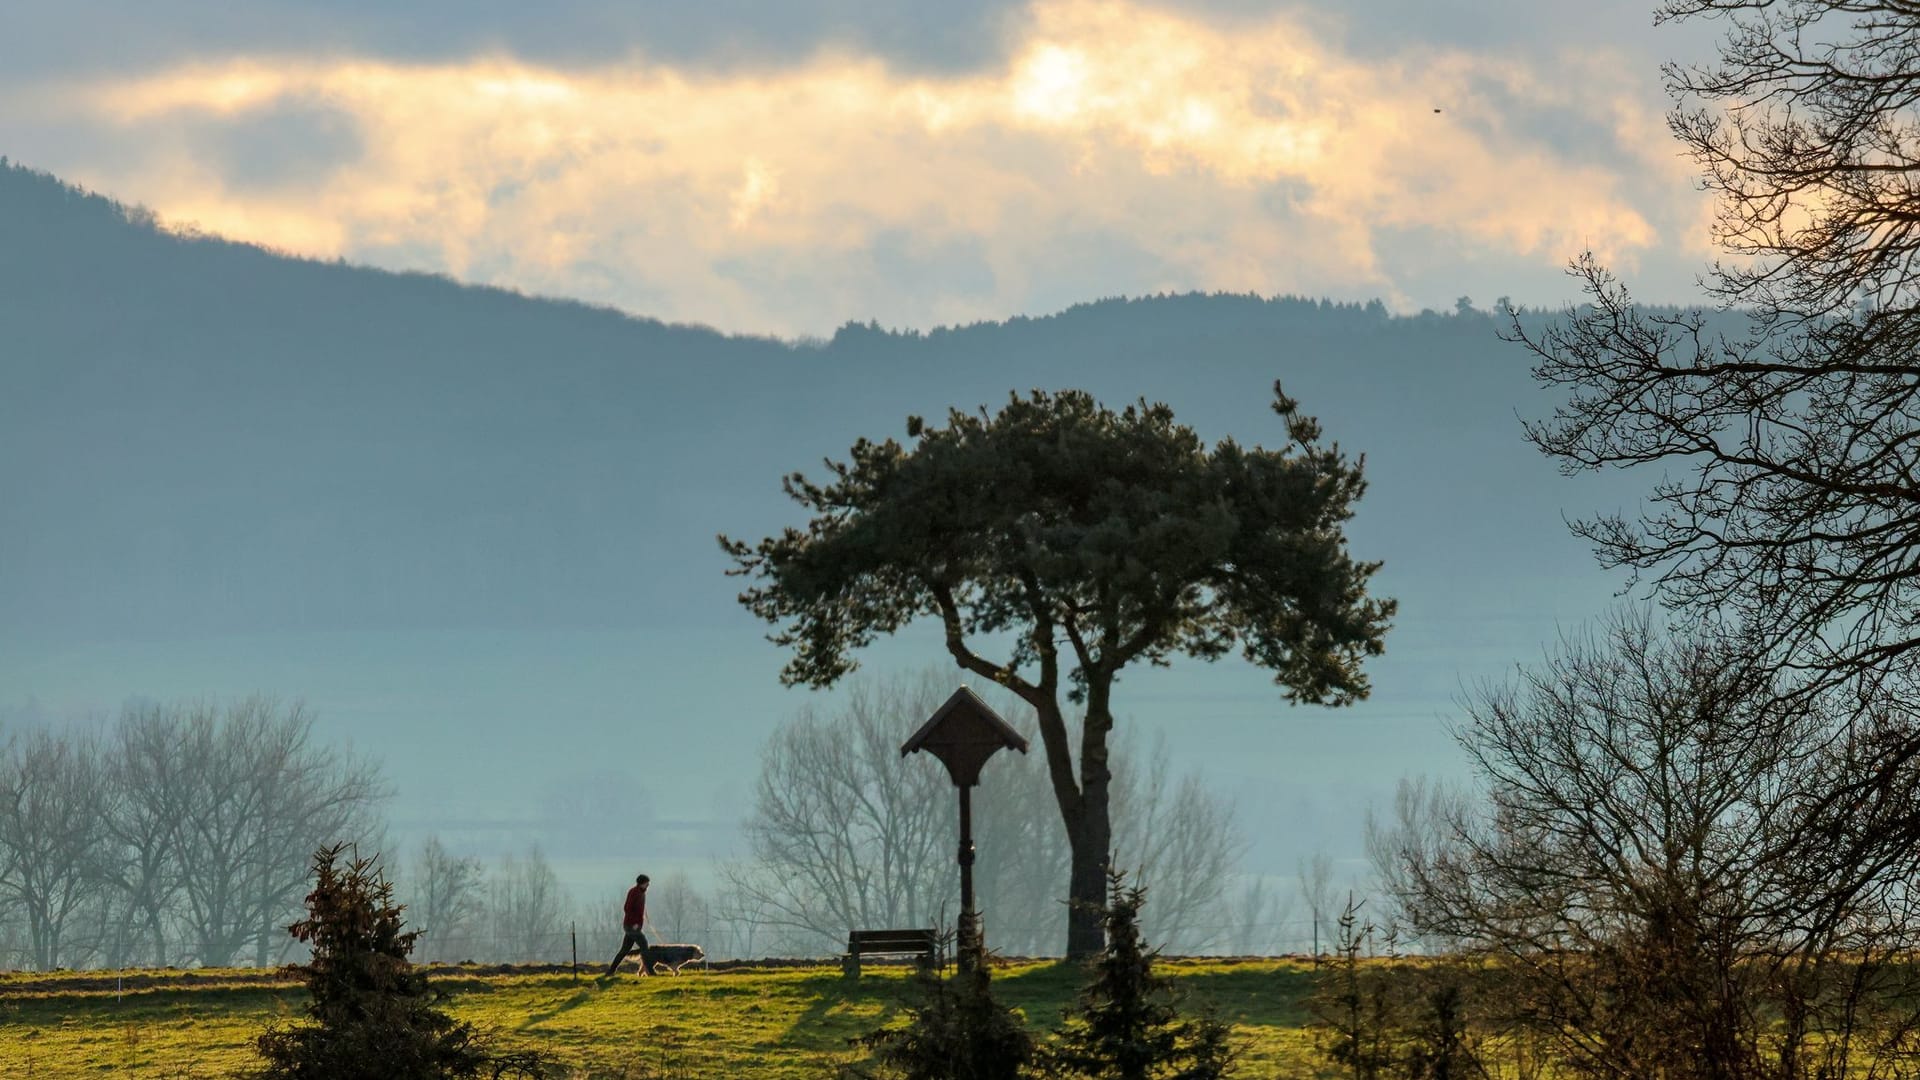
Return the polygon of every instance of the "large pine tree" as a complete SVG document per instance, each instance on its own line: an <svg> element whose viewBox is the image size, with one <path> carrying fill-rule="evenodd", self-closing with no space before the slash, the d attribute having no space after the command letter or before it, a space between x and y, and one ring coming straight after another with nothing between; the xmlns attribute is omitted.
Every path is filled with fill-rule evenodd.
<svg viewBox="0 0 1920 1080"><path fill-rule="evenodd" d="M1082 960L1098 953L1107 861L1113 847L1111 746L1114 684L1129 664L1164 664L1177 654L1213 660L1236 650L1273 674L1285 698L1341 706L1368 694L1363 660L1381 653L1395 604L1366 593L1379 564L1351 558L1343 530L1365 488L1362 472L1276 384L1273 408L1283 422L1288 444L1276 451L1225 440L1209 447L1164 404L1138 403L1115 412L1080 390L1012 396L997 414L951 411L945 428L908 418L910 444L860 439L824 483L793 473L785 491L814 517L755 543L721 537L722 545L751 583L739 600L779 629L770 638L793 652L781 678L791 684L828 686L855 668L854 652L926 615L940 620L948 653L962 669L1007 688L1035 710L1051 783L1070 847L1068 956ZM1069 702L1085 706L1075 754L1066 711Z"/></svg>

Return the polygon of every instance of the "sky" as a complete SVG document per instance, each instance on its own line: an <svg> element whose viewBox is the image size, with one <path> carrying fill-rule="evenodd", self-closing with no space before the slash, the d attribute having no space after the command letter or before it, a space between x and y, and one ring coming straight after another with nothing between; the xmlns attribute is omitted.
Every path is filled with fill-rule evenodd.
<svg viewBox="0 0 1920 1080"><path fill-rule="evenodd" d="M1233 0L977 2L521 0L254 0L242 6L214 0L10 0L0 6L0 155L154 211L162 222L284 250L612 305L639 315L788 338L828 335L849 320L918 328L1047 313L1093 298L1200 289L1385 301L1394 311L1451 310L1458 296L1549 306L1575 298L1566 262L1591 249L1651 301L1687 301L1710 257L1708 204L1666 130L1661 61L1707 55L1702 27L1653 27L1650 3L1579 0ZM780 660L769 647L756 673L714 671L696 641L550 640L479 638L433 671L405 663L406 641L333 642L331 670L230 642L195 644L193 664L215 653L254 684L354 684L368 733L390 725L380 703L423 681L464 688L449 708L502 717L543 704L515 676L538 670L550 687L591 669L600 693L572 706L609 715L652 690L617 667L642 646L672 648L682 669L738 683L743 742L793 706L772 678ZM1607 602L1614 586L1551 521L1578 579L1529 597L1527 630L1429 626L1427 643L1504 665ZM0 687L0 704L87 683L108 667L160 695L207 689L173 645L59 657ZM1379 707L1407 724L1397 751L1408 764L1442 760L1448 743L1435 718L1458 687L1451 673L1394 690ZM1308 805L1250 775L1234 782L1244 805L1285 809L1353 847L1355 812L1392 780L1379 775ZM1219 669L1209 710L1259 723L1272 695L1258 671ZM1351 755L1341 730L1300 723L1287 742L1296 773L1328 772ZM1195 702L1180 670L1141 678L1137 700L1175 713ZM675 816L720 821L739 809L748 777L716 780L707 805L678 807ZM1188 761L1219 768L1244 753L1228 725L1189 745ZM645 751L616 737L566 752ZM658 702L685 716L698 702Z"/></svg>
<svg viewBox="0 0 1920 1080"><path fill-rule="evenodd" d="M1093 297L1202 289L1384 300L1397 311L1447 310L1459 295L1547 304L1572 298L1563 267L1577 252L1595 250L1650 299L1685 299L1707 254L1707 206L1664 128L1661 59L1702 54L1698 28L1654 28L1648 5L1567 0L1240 0L849 3L843 0L682 4L614 0L377 2L17 0L0 10L0 154L155 211L164 222L314 255L583 299L665 319L782 336L826 335L849 319L915 328L1046 312Z"/></svg>

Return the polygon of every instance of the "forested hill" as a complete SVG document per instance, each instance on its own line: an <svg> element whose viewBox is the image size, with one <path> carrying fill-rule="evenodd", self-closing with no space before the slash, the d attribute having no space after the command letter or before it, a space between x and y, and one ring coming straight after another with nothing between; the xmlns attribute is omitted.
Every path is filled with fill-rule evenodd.
<svg viewBox="0 0 1920 1080"><path fill-rule="evenodd" d="M1275 443L1283 434L1266 407L1275 377L1349 450L1367 453L1373 484L1355 526L1356 555L1394 560L1434 549L1436 525L1452 530L1443 548L1564 534L1554 472L1520 440L1517 418L1551 406L1530 385L1525 352L1498 340L1494 320L1477 310L1392 318L1382 306L1195 294L1086 304L1053 316L905 334L851 322L826 342L791 343L737 336L422 276L285 257L252 246L161 232L142 214L15 165L0 168L0 634L65 639L408 627L604 627L736 617L714 532L760 533L794 520L778 494L778 476L841 453L856 436L899 436L905 416L994 403L1013 390L1083 386L1110 402L1162 399L1207 436ZM1536 543L1506 562L1515 574L1550 572Z"/></svg>

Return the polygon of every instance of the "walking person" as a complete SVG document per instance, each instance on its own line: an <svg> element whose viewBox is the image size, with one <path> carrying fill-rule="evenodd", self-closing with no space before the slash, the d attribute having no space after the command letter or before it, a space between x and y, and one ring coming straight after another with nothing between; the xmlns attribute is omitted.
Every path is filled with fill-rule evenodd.
<svg viewBox="0 0 1920 1080"><path fill-rule="evenodd" d="M626 896L622 918L624 936L620 948L603 977L610 978L617 974L619 966L630 953L637 951L640 957L640 975L651 975L651 967L647 939L644 932L646 924L646 894L650 879L647 874L639 874Z"/></svg>

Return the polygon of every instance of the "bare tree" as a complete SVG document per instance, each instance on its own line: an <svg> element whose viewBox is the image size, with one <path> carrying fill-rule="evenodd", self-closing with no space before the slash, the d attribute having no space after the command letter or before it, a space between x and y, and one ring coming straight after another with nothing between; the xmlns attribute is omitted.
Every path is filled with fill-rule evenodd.
<svg viewBox="0 0 1920 1080"><path fill-rule="evenodd" d="M307 886L309 856L317 848L365 836L372 827L371 809L387 792L374 764L312 741L312 716L298 703L285 707L268 698L250 697L221 708L206 703L187 710L179 764L190 776L185 803L173 824L172 842L180 867L185 920L199 959L212 967L232 964L251 946L253 963L263 967L284 950L282 928L298 911Z"/></svg>
<svg viewBox="0 0 1920 1080"><path fill-rule="evenodd" d="M184 770L186 726L181 706L144 703L127 706L108 739L108 780L115 793L103 822L119 854L102 868L125 911L118 918L110 966L124 966L140 951L136 943L144 938L148 962L159 967L170 960L165 930L180 887L180 863L172 838L189 804L191 779Z"/></svg>
<svg viewBox="0 0 1920 1080"><path fill-rule="evenodd" d="M0 760L0 892L23 917L30 959L36 968L47 971L63 963L71 918L99 894L103 863L112 855L105 821L112 812L112 792L97 741L87 734L63 735L36 729L9 742Z"/></svg>
<svg viewBox="0 0 1920 1080"><path fill-rule="evenodd" d="M0 767L0 907L12 907L24 924L35 964L126 963L142 953L155 965L191 956L206 964L230 964L251 944L253 964L266 965L283 948L280 927L299 909L310 851L322 843L367 836L382 786L372 764L311 741L311 720L298 705L285 709L257 697L228 706L130 704L104 738L77 729L36 731L10 744Z"/></svg>
<svg viewBox="0 0 1920 1080"><path fill-rule="evenodd" d="M408 899L409 923L421 933L421 951L423 961L450 961L472 958L485 915L485 865L477 858L457 856L448 850L436 834L428 836L413 864Z"/></svg>
<svg viewBox="0 0 1920 1080"><path fill-rule="evenodd" d="M836 949L849 928L926 926L935 922L937 897L944 895L952 859L948 784L943 774L900 761L903 718L928 715L940 701L930 674L917 680L859 681L850 686L845 709L830 719L807 709L775 733L763 753L753 812L744 825L752 860L724 872L732 889L755 902L770 924L813 935L815 947Z"/></svg>
<svg viewBox="0 0 1920 1080"><path fill-rule="evenodd" d="M10 898L0 899L0 968L22 968L30 965L30 946L27 941L25 927L17 905Z"/></svg>
<svg viewBox="0 0 1920 1080"><path fill-rule="evenodd" d="M1227 935L1227 887L1237 874L1244 847L1229 803L1211 793L1197 773L1172 778L1164 738L1157 738L1147 754L1133 754L1120 743L1114 786L1115 805L1125 812L1116 817L1114 866L1129 873L1135 887L1145 891L1146 902L1140 914L1141 933L1170 952L1199 953L1215 948Z"/></svg>
<svg viewBox="0 0 1920 1080"><path fill-rule="evenodd" d="M1819 686L1858 675L1904 670L1920 639L1920 563L1910 557L1920 530L1920 142L1920 9L1907 0L1666 0L1661 20L1719 20L1727 27L1715 62L1667 67L1671 129L1697 164L1719 211L1714 237L1731 258L1715 265L1706 283L1714 300L1737 313L1737 326L1719 325L1700 312L1666 314L1638 311L1625 287L1589 257L1576 266L1589 302L1538 332L1513 321L1511 334L1539 355L1538 379L1571 392L1551 420L1528 427L1532 440L1569 470L1662 465L1651 510L1635 520L1616 514L1577 523L1604 563L1652 574L1664 601L1693 613L1740 620L1768 656Z"/></svg>
<svg viewBox="0 0 1920 1080"><path fill-rule="evenodd" d="M658 933L660 942L696 942L711 922L711 910L708 900L697 890L684 872L676 871L651 884L648 895L648 914Z"/></svg>
<svg viewBox="0 0 1920 1080"><path fill-rule="evenodd" d="M1457 735L1486 787L1486 800L1430 788L1401 799L1397 825L1376 827L1371 843L1384 877L1412 929L1497 960L1509 1002L1505 1021L1554 1043L1565 1070L1594 1077L1738 1080L1850 1075L1862 1062L1912 1058L1920 1028L1910 955L1920 936L1907 883L1920 866L1910 845L1888 844L1885 822L1920 812L1920 775L1882 780L1859 805L1836 806L1828 794L1876 762L1860 748L1912 738L1915 719L1883 702L1866 714L1842 710L1856 721L1853 739L1833 739L1834 717L1812 696L1785 700L1740 644L1709 633L1663 638L1644 613L1615 617L1598 637L1571 641L1542 667L1474 695Z"/></svg>
<svg viewBox="0 0 1920 1080"><path fill-rule="evenodd" d="M1279 954L1287 947L1293 899L1284 891L1273 887L1266 877L1246 874L1228 902L1226 951L1233 956L1270 956Z"/></svg>
<svg viewBox="0 0 1920 1080"><path fill-rule="evenodd" d="M550 961L564 954L567 914L573 906L538 845L532 845L524 856L505 857L488 886L488 912L494 958L515 963Z"/></svg>
<svg viewBox="0 0 1920 1080"><path fill-rule="evenodd" d="M604 949L610 954L624 938L624 904L627 888L623 886L605 891L589 902L575 904L570 917L570 927L576 935L579 949L584 956L598 955Z"/></svg>
<svg viewBox="0 0 1920 1080"><path fill-rule="evenodd" d="M745 891L735 886L731 879L744 868L737 866L722 866L721 882L712 905L717 936L714 941L705 943L710 956L734 958L752 958L783 955L806 947L804 942L788 943L791 932L776 924L772 913L757 892ZM816 940L809 931L808 940Z"/></svg>
<svg viewBox="0 0 1920 1080"><path fill-rule="evenodd" d="M838 948L848 929L947 925L957 913L956 800L946 774L935 761L901 760L898 747L915 722L931 714L951 691L951 682L934 670L914 678L851 681L846 709L829 719L808 711L774 735L764 755L754 814L745 822L752 858L722 871L737 905L746 901L771 925L800 933L802 948ZM1122 741L1110 761L1117 861L1154 885L1145 926L1150 936L1179 948L1204 949L1221 934L1226 920L1221 900L1235 871L1241 845L1228 808L1192 776L1171 780L1164 754L1152 754L1142 769ZM1053 804L1048 761L1042 756L1005 753L984 771L974 807L975 842L982 855L975 868L975 883L989 939L1001 952L1036 955L1057 947L1069 921L1062 888L1072 851ZM1004 692L993 703L1016 727L1034 731L1032 710Z"/></svg>
<svg viewBox="0 0 1920 1080"><path fill-rule="evenodd" d="M1301 860L1297 867L1298 890L1312 924L1311 948L1315 956L1319 955L1323 947L1331 941L1330 936L1337 911L1333 883L1333 859L1325 852L1316 852L1309 859Z"/></svg>

